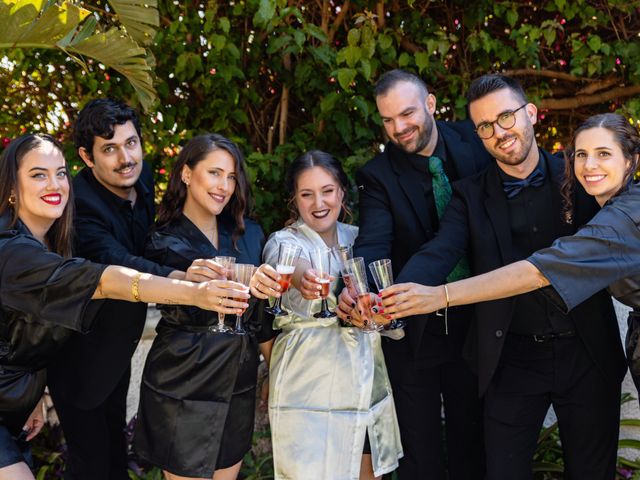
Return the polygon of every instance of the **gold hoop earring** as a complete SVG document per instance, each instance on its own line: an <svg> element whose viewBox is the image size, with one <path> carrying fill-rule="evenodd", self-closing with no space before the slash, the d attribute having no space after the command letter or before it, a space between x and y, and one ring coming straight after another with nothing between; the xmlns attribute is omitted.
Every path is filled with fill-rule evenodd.
<svg viewBox="0 0 640 480"><path fill-rule="evenodd" d="M8 199L8 203L11 207L15 206L16 202L16 196L13 194L11 194Z"/></svg>

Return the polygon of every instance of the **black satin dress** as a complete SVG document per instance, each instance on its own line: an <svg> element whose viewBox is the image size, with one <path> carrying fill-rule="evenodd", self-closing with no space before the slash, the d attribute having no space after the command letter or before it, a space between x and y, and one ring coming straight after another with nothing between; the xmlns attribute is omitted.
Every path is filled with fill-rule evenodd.
<svg viewBox="0 0 640 480"><path fill-rule="evenodd" d="M44 245L31 235L27 228L20 222L11 230L7 230L8 218L7 213L0 218L0 428L6 428L13 437L17 436L42 395L46 384L46 368L66 341L72 331L87 331L95 312L102 302L90 301L106 266L92 263L83 259L62 257L47 250Z"/></svg>
<svg viewBox="0 0 640 480"><path fill-rule="evenodd" d="M232 466L241 460L251 447L254 419L256 378L259 361L257 343L269 339L270 335L270 319L263 318L263 305L253 301L244 317L249 319L245 328L251 334L242 336L209 332L209 328L217 323L218 314L194 307L176 306L161 306L162 317L156 329L157 334L147 358L142 378L140 401L134 439L134 448L139 457L173 474L192 477L211 477L215 470ZM260 226L245 218L246 232L237 242L237 251L232 244L233 223L219 217L219 247L218 251L195 225L183 215L175 222L154 232L148 241L145 256L156 263L185 271L193 260L221 255L236 257L236 262L259 265L264 236ZM234 326L234 315L224 319L229 326Z"/></svg>

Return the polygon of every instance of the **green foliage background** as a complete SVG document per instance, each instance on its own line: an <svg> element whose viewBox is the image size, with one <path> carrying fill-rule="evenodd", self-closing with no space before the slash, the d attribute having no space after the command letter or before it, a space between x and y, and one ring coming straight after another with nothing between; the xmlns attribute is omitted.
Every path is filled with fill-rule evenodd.
<svg viewBox="0 0 640 480"><path fill-rule="evenodd" d="M578 122L594 113L619 110L637 122L640 114L640 0L448 1L300 1L286 0L176 1L159 0L160 26L148 51L154 70L158 98L153 108L143 115L147 158L153 162L161 188L182 143L205 130L225 134L240 144L246 155L255 195L255 214L268 232L281 227L286 215L283 179L287 164L304 150L323 149L342 159L349 174L373 155L384 141L371 86L381 73L398 66L421 74L438 98L438 119L460 119L465 117L464 91L473 78L490 71L504 71L519 78L540 108L539 141L546 148L561 148ZM57 134L68 146L68 158L79 164L69 143L71 122L85 102L98 96L115 96L139 104L133 88L120 74L88 59L86 70L58 51L9 48L0 52L5 58L0 61L0 138L12 138L26 131L41 130ZM72 2L103 13L108 22L109 6L102 2Z"/></svg>

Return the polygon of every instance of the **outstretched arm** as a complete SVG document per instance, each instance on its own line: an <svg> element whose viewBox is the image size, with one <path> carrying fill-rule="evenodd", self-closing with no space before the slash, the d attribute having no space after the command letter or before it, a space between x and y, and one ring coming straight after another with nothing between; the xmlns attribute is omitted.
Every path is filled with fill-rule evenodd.
<svg viewBox="0 0 640 480"><path fill-rule="evenodd" d="M533 264L527 261L520 261L484 274L447 284L445 289L443 285L431 287L413 283L396 284L383 291L383 303L385 307L385 313L389 314L396 318L400 318L413 315L430 313L448 306L455 306L499 299L521 294L547 286L549 282Z"/></svg>
<svg viewBox="0 0 640 480"><path fill-rule="evenodd" d="M141 273L129 268L111 265L107 267L102 274L98 285L92 297L94 299L108 298L121 300L151 302L166 304L175 304L190 305L227 314L240 314L248 305L247 300L249 296L248 289L239 283L223 280L213 280L196 284L188 281L177 280Z"/></svg>

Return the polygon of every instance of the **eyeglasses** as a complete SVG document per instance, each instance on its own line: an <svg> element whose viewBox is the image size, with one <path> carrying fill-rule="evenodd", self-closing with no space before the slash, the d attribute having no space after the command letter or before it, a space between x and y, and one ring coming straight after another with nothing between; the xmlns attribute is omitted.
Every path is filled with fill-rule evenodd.
<svg viewBox="0 0 640 480"><path fill-rule="evenodd" d="M527 105L529 103L525 103L513 111L507 111L500 114L497 119L491 122L485 122L478 125L475 131L481 139L490 139L494 134L494 124L497 123L503 130L508 130L514 127L516 123L516 113Z"/></svg>

